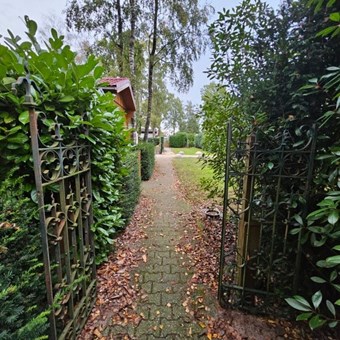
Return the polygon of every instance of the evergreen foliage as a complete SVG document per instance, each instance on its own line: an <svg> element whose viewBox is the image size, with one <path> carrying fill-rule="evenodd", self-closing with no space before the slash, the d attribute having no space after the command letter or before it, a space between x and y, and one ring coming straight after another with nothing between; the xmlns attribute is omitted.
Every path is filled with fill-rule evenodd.
<svg viewBox="0 0 340 340"><path fill-rule="evenodd" d="M139 149L141 152L141 176L142 180L146 181L150 179L153 173L155 162L155 147L153 143L145 143L143 142L138 145Z"/></svg>
<svg viewBox="0 0 340 340"><path fill-rule="evenodd" d="M119 204L122 212L122 216L124 219L126 225L133 214L136 205L137 205L140 193L140 179L141 181L139 170L139 151L131 151L127 156L124 162L125 175L122 180L122 195Z"/></svg>
<svg viewBox="0 0 340 340"><path fill-rule="evenodd" d="M149 137L148 142L152 143L156 146L160 144L160 137L153 137L155 138L150 138Z"/></svg>
<svg viewBox="0 0 340 340"><path fill-rule="evenodd" d="M209 71L210 77L218 80L220 84L213 91L206 89L203 99L203 128L206 146L212 148L215 156L208 160L218 177L223 175L225 156L225 132L217 129L219 125L224 127L229 118L233 118L234 135L242 140L254 126L266 132L268 140L277 130L297 128L315 123L318 129L318 135L314 168L313 184L310 190L311 199L308 203L309 214L305 220L302 210L295 215L295 229L291 230L292 235L299 235L302 244L303 260L303 278L300 289L303 294L312 298L297 296L286 299L290 305L304 313L298 316L298 320L308 320L310 327L314 329L326 324L330 327L337 327L339 320L339 307L340 303L338 274L340 263L339 250L340 216L339 207L339 142L340 138L339 113L340 106L339 93L339 66L340 46L339 41L340 3L333 0L316 0L284 1L276 13L270 7L260 0L244 0L240 5L231 10L224 10L216 21L211 25L210 30L213 46L213 62ZM233 105L216 105L217 99L223 104L222 97L226 98ZM316 8L309 6L315 4Z"/></svg>
<svg viewBox="0 0 340 340"><path fill-rule="evenodd" d="M25 177L12 178L16 168L7 174L0 187L0 306L0 339L6 340L19 339L34 339L47 334L48 324L48 311L43 311L46 307L46 297L43 270L39 223L34 215L38 212L35 205L29 198L25 197Z"/></svg>
<svg viewBox="0 0 340 340"><path fill-rule="evenodd" d="M203 133L198 133L200 134L196 134L194 140L194 146L197 148L202 149L203 147L204 137Z"/></svg>
<svg viewBox="0 0 340 340"><path fill-rule="evenodd" d="M194 147L195 145L195 134L193 133L187 133L187 147Z"/></svg>
<svg viewBox="0 0 340 340"><path fill-rule="evenodd" d="M53 28L51 32L51 36L45 50L36 41L37 24L25 16L27 28L28 41L21 43L20 37L15 37L11 32L9 37L5 38L8 46L0 45L0 89L2 96L0 100L2 108L0 115L1 130L0 135L0 160L3 168L0 178L17 163L18 167L15 175L27 174L25 186L27 197L34 190L33 167L30 148L28 127L29 119L27 109L22 105L24 93L20 92L18 97L12 94L11 85L20 76L25 76L23 61L27 61L31 76L42 93L33 92L34 98L37 105L36 110L42 112L46 117L44 123L47 129L51 128L54 122L51 118L56 114L63 127L63 133L65 138L81 125L84 121L83 114L88 112L85 124L89 127L89 134L79 134L79 138L85 140L92 145L92 165L94 206L94 221L93 230L95 234L95 239L97 263L103 262L111 248L116 231L123 228L124 222L118 204L120 197L121 180L123 175L122 168L122 162L128 149L127 133L124 129L124 114L118 110L110 93L101 94L97 89L96 84L102 77L103 68L92 55L82 64L77 63L75 54Z"/></svg>
<svg viewBox="0 0 340 340"><path fill-rule="evenodd" d="M188 142L187 135L185 132L179 132L169 137L169 145L170 147L179 148L186 147Z"/></svg>

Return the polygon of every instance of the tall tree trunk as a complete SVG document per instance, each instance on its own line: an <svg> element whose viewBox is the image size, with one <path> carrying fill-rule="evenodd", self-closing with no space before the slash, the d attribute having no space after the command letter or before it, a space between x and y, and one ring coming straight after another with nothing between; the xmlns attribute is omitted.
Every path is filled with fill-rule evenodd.
<svg viewBox="0 0 340 340"><path fill-rule="evenodd" d="M135 88L136 65L135 64L135 26L137 17L136 14L136 1L134 0L130 0L130 7L131 11L130 20L130 31L129 52L129 56L130 76L133 89L134 88Z"/></svg>
<svg viewBox="0 0 340 340"><path fill-rule="evenodd" d="M118 42L119 40L118 47L119 51L118 58L118 64L120 75L118 76L122 76L124 71L123 52L124 48L123 35L123 22L122 15L121 4L120 0L117 0L116 6L117 10L118 22Z"/></svg>
<svg viewBox="0 0 340 340"><path fill-rule="evenodd" d="M151 50L149 54L148 85L148 99L147 114L145 126L144 141L148 141L148 133L150 125L152 108L153 86L153 74L155 62L155 58L157 42L157 28L158 16L159 4L159 0L155 0L154 16L153 25L152 42L152 46Z"/></svg>
<svg viewBox="0 0 340 340"><path fill-rule="evenodd" d="M153 90L153 69L154 71L153 57L152 59L150 55L149 65L148 76L148 99L147 114L145 126L144 141L147 141L148 139L148 133L150 125L152 108Z"/></svg>

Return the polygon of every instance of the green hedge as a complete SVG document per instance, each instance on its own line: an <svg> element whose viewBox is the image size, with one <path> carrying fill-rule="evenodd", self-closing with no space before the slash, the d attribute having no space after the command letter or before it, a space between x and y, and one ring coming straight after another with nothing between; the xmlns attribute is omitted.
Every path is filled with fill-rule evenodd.
<svg viewBox="0 0 340 340"><path fill-rule="evenodd" d="M72 52L55 30L51 30L51 36L44 48L40 47L35 37L37 30L37 24L26 17L28 41L19 44L15 35L6 39L6 46L0 44L0 162L1 166L0 181L0 339L35 339L46 333L47 318L44 309L47 305L42 273L40 233L37 220L30 215L38 212L37 206L31 199L35 187L29 133L29 119L27 107L23 106L24 98L24 90L18 89L18 96L13 95L11 87L17 78L26 74L22 60L27 60L32 78L42 94L33 93L37 111L44 113L46 127L52 126L54 117L58 114L58 122L62 124L65 138L70 138L76 130L82 127L82 113L89 112L86 123L89 128L89 134L78 133L79 138L87 140L91 145L93 204L94 222L92 229L95 235L96 263L104 262L112 248L113 240L118 230L124 228L124 221L119 204L122 195L123 179L125 175L122 162L128 150L127 133L124 128L124 114L117 109L111 93L100 94L96 85L102 75L104 70L95 57L91 56L82 64L76 63L76 53ZM14 181L19 178L23 179L21 185Z"/></svg>
<svg viewBox="0 0 340 340"><path fill-rule="evenodd" d="M121 192L122 192L121 199L119 205L122 212L122 216L127 224L134 212L136 206L138 202L140 194L140 183L139 166L138 151L133 151L127 155L124 163L124 167L126 171L123 181Z"/></svg>
<svg viewBox="0 0 340 340"><path fill-rule="evenodd" d="M198 148L202 149L203 147L203 145L204 137L202 133L200 133L195 135L194 145L197 149Z"/></svg>
<svg viewBox="0 0 340 340"><path fill-rule="evenodd" d="M124 221L118 206L121 196L120 190L122 185L122 161L128 151L128 145L127 133L124 127L124 113L120 111L114 103L112 93L99 93L96 85L101 78L104 70L95 57L91 56L81 65L76 60L76 53L72 52L55 30L51 30L51 37L46 43L48 50L40 48L36 40L37 25L26 17L29 41L18 45L15 37L7 39L8 46L0 45L0 104L1 108L0 117L0 163L3 170L0 174L0 184L4 176L14 165L18 165L18 170L14 175L30 174L25 184L27 197L34 188L34 182L32 160L29 138L29 120L27 108L23 106L23 91L19 88L18 97L12 94L11 85L19 77L25 75L23 60L27 58L28 66L31 71L31 76L38 88L42 91L41 96L33 93L37 111L43 112L47 119L44 124L51 126L56 114L63 127L63 135L65 139L70 138L75 130L81 128L82 122L82 113L89 112L86 118L89 129L89 134L79 133L79 138L84 139L91 144L92 150L91 155L92 167L93 209L94 223L92 227L95 236L96 258L97 265L106 260L109 253L112 249L113 240L118 230L124 228Z"/></svg>
<svg viewBox="0 0 340 340"><path fill-rule="evenodd" d="M170 147L179 148L186 147L187 145L187 134L184 132L179 132L174 135L170 136L169 141L169 145Z"/></svg>
<svg viewBox="0 0 340 340"><path fill-rule="evenodd" d="M150 143L152 143L156 146L160 144L160 137L156 137L152 138L149 138L148 141Z"/></svg>
<svg viewBox="0 0 340 340"><path fill-rule="evenodd" d="M187 133L187 147L194 147L195 145L195 134L191 133Z"/></svg>
<svg viewBox="0 0 340 340"><path fill-rule="evenodd" d="M153 173L155 161L155 147L153 143L141 143L139 144L139 148L141 151L141 176L142 180L146 180L145 181L150 179Z"/></svg>
<svg viewBox="0 0 340 340"><path fill-rule="evenodd" d="M36 206L30 199L25 197L24 183L25 179L21 177L13 179L13 169L1 184L0 189L0 310L0 339L4 340L19 339L34 339L46 334L48 323L46 308L46 294L43 270L41 241L39 223L33 214L37 212Z"/></svg>

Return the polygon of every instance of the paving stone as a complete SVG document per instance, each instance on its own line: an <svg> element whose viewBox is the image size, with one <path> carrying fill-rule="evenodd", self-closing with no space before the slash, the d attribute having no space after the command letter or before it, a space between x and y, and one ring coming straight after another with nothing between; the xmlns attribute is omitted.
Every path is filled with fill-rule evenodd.
<svg viewBox="0 0 340 340"><path fill-rule="evenodd" d="M143 283L140 284L140 288L145 292L147 293L151 293L153 290L153 286L154 282L150 281Z"/></svg>
<svg viewBox="0 0 340 340"><path fill-rule="evenodd" d="M150 265L162 265L162 257L159 256L155 257L150 257L148 254L147 259L147 263L148 267Z"/></svg>
<svg viewBox="0 0 340 340"><path fill-rule="evenodd" d="M162 318L170 320L174 319L173 318L173 309L171 306L170 308L168 307L153 305L148 305L149 318L150 320L154 320L156 319L158 320Z"/></svg>
<svg viewBox="0 0 340 340"><path fill-rule="evenodd" d="M167 282L153 282L152 291L154 293L161 292L165 292L172 293L174 285L171 284Z"/></svg>
<svg viewBox="0 0 340 340"><path fill-rule="evenodd" d="M180 283L186 283L187 279L188 278L182 278L180 273L170 273L172 274L163 273L162 277L162 281L160 282L168 282L173 284Z"/></svg>
<svg viewBox="0 0 340 340"><path fill-rule="evenodd" d="M154 257L158 257L165 258L163 257L167 258L170 258L170 250L164 249L162 250L158 250L160 251L155 252Z"/></svg>
<svg viewBox="0 0 340 340"><path fill-rule="evenodd" d="M182 266L176 265L170 265L170 273L184 273L188 272L188 269Z"/></svg>
<svg viewBox="0 0 340 340"><path fill-rule="evenodd" d="M151 272L149 268L149 272L160 273L169 273L170 275L171 271L171 266L169 265L161 265L155 264L157 265L152 265L152 269L151 269L152 271Z"/></svg>
<svg viewBox="0 0 340 340"><path fill-rule="evenodd" d="M174 306L175 305L181 305L182 297L182 295L177 293L171 294L165 293L161 293L161 304L164 306L170 304Z"/></svg>
<svg viewBox="0 0 340 340"><path fill-rule="evenodd" d="M159 337L149 336L148 340L155 340L155 339L159 340L163 339L172 340L182 339L183 340L183 338L180 338L180 335L169 335L165 337Z"/></svg>
<svg viewBox="0 0 340 340"><path fill-rule="evenodd" d="M170 257L172 258L176 258L177 259L181 257L181 255L180 257L178 253L174 251L170 251Z"/></svg>
<svg viewBox="0 0 340 340"><path fill-rule="evenodd" d="M142 240L142 246L147 249L147 261L132 273L139 273L138 285L142 291L143 297L137 304L136 314L142 315L143 319L138 326L118 326L112 325L108 333L109 339L120 340L126 333L133 339L139 340L158 339L198 339L202 330L195 322L190 314L186 313L182 304L186 296L187 282L191 276L191 271L184 266L183 262L189 263L186 256L176 252L175 248L183 234L184 227L181 213L186 213L190 211L190 206L176 194L175 179L170 157L156 162L160 168L159 175L147 182L142 183L143 195L150 198L154 201L151 223L145 230L148 238ZM131 275L132 281L135 275Z"/></svg>
<svg viewBox="0 0 340 340"><path fill-rule="evenodd" d="M184 324L181 319L173 320L169 320L163 319L165 320L161 320L162 329L161 330L161 336L166 337L170 335L174 335L178 334L182 335L184 340L189 334L190 332L190 326Z"/></svg>
<svg viewBox="0 0 340 340"><path fill-rule="evenodd" d="M173 258L167 257L163 257L162 260L162 264L165 265L178 265L180 262L178 258L179 257L171 257Z"/></svg>
<svg viewBox="0 0 340 340"><path fill-rule="evenodd" d="M155 273L145 272L144 275L144 281L142 282L149 282L147 281L155 282L153 281L160 282L162 279L162 273Z"/></svg>
<svg viewBox="0 0 340 340"><path fill-rule="evenodd" d="M160 322L160 320L142 320L138 326L137 326L135 331L135 335L137 338L138 339L142 339L143 336L147 336L145 337L152 335L158 337L161 335L161 329L159 328Z"/></svg>
<svg viewBox="0 0 340 340"><path fill-rule="evenodd" d="M161 305L161 294L148 294L146 302L149 304Z"/></svg>
<svg viewBox="0 0 340 340"><path fill-rule="evenodd" d="M135 331L135 327L131 325L124 325L126 326L120 325L115 325L111 327L110 328L108 334L105 334L103 333L104 336L108 336L110 340L111 339L122 339L127 335L130 337L134 337Z"/></svg>

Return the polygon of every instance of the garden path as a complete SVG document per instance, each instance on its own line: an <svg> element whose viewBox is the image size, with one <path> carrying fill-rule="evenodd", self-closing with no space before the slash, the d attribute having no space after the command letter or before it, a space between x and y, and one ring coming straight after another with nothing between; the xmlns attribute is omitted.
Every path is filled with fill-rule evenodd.
<svg viewBox="0 0 340 340"><path fill-rule="evenodd" d="M141 199L133 218L123 234L118 237L116 246L118 250L110 256L108 261L98 268L98 291L96 304L83 331L78 340L117 340L182 339L255 340L314 339L302 329L288 321L245 314L239 311L223 310L218 306L216 299L216 285L217 257L219 250L219 225L205 220L204 229L199 228L196 212L201 209L189 203L182 196L172 164L172 160L175 156L169 148L164 153L156 156L156 170L151 179L143 183Z"/></svg>
<svg viewBox="0 0 340 340"><path fill-rule="evenodd" d="M203 329L186 312L183 303L185 299L187 282L192 274L187 266L189 261L183 254L176 252L176 247L183 233L183 223L180 216L191 211L191 206L179 196L175 186L176 182L171 160L174 155L168 148L162 155L157 155L157 174L153 178L142 185L142 194L154 202L152 209L152 220L149 227L145 231L147 235L141 245L147 249L147 261L138 267L137 272L139 286L144 294L141 300L137 305L137 313L142 316L141 322L136 326L125 330L131 338L140 339L154 339L158 338L177 339L198 338ZM111 335L123 334L122 326L112 326Z"/></svg>

